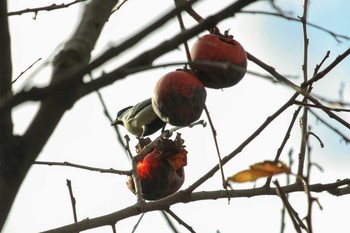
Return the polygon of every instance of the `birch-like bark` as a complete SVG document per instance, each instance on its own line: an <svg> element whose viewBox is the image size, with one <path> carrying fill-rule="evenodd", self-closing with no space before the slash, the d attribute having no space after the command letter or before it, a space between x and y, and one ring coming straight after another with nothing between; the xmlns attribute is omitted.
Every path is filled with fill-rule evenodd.
<svg viewBox="0 0 350 233"><path fill-rule="evenodd" d="M73 106L74 102L78 99L74 92L82 82L75 81L67 89L62 91L56 95L44 100L40 103L40 107L33 120L24 134L16 137L12 136L12 129L11 112L9 111L1 115L0 131L0 166L8 172L5 175L2 168L0 172L0 229L2 229L15 197L21 184L33 162L37 157L45 145L57 126L64 113ZM117 4L117 0L91 0L85 7L84 12L77 28L70 39L69 38L65 44L53 61L53 71L51 77L51 84L58 82L88 64L90 60L90 55L102 30L103 27L110 15L112 9ZM3 98L7 95L11 94L11 70L10 47L9 31L7 25L7 16L6 1L1 1L0 6L0 42L1 60L0 71L1 78L0 97ZM11 159L3 159L7 157Z"/></svg>

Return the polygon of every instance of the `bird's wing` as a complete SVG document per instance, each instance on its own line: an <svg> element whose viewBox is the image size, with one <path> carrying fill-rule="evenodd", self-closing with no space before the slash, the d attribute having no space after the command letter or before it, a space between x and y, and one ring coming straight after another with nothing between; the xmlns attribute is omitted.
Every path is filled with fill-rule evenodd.
<svg viewBox="0 0 350 233"><path fill-rule="evenodd" d="M132 118L136 116L134 115L136 115L141 111L147 106L152 104L151 99L150 97L149 99L147 99L139 103L132 107L135 109L133 111L129 117Z"/></svg>

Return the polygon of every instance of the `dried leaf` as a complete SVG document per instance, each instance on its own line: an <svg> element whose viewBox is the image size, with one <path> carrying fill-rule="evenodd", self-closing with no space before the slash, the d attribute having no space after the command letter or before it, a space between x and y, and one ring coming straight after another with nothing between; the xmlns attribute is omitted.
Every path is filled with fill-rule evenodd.
<svg viewBox="0 0 350 233"><path fill-rule="evenodd" d="M166 158L169 163L173 168L175 171L187 165L187 153L188 153L185 149L181 149L179 152L174 155L166 157Z"/></svg>
<svg viewBox="0 0 350 233"><path fill-rule="evenodd" d="M284 163L280 161L275 162L273 161L264 161L264 162L253 164L255 165L250 166L250 169L255 170L259 170L267 172L270 172L272 175L277 174L284 173L289 174L291 173L291 169Z"/></svg>
<svg viewBox="0 0 350 233"><path fill-rule="evenodd" d="M158 142L156 146L157 150L157 152L161 154L161 156L166 157L170 157L177 153L185 147L184 144L183 146L184 141L181 137L181 134L178 133L175 140L174 141L170 139L165 138L161 138Z"/></svg>
<svg viewBox="0 0 350 233"><path fill-rule="evenodd" d="M228 178L229 182L230 181L241 183L250 181L254 181L257 179L261 177L266 177L271 175L271 173L259 170L244 170Z"/></svg>
<svg viewBox="0 0 350 233"><path fill-rule="evenodd" d="M280 161L276 162L272 161L265 161L263 162L254 164L250 166L250 169L239 172L232 176L228 178L228 181L238 182L239 183L251 181L254 181L259 178L264 177L271 177L274 175L283 173L290 174L291 170L287 165Z"/></svg>

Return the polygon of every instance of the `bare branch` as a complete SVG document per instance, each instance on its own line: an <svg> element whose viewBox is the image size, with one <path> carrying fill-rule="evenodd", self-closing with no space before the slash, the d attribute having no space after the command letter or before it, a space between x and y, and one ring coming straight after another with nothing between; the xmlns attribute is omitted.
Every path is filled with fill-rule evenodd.
<svg viewBox="0 0 350 233"><path fill-rule="evenodd" d="M22 137L10 138L1 138L5 133L12 136L11 108L1 114L0 129L0 142L10 146L14 143L18 143L17 148L11 148L11 150L6 150L6 156L3 156L3 151L0 151L0 159L5 158L10 161L1 161L2 168L6 167L6 169L1 169L0 179L0 203L7 203L2 205L0 217L0 227L1 229L21 184L32 164L35 160L50 137L65 112L70 108L74 102L74 90L79 82L73 84L71 82L69 87L59 94L53 94L56 96L42 102L39 109L30 125ZM104 4L97 0L92 0L86 5L85 12L82 18L79 26L71 39L67 41L62 51L57 55L53 65L52 84L64 78L71 73L87 65L90 58L90 54L111 11L116 2L112 0L104 1ZM9 72L11 66L9 32L4 29L7 24L6 5L6 1L1 1L0 6L0 39L1 43L0 54L1 60L0 71L1 75L0 96L1 102L11 99L11 72L7 73L3 72L4 64ZM9 171L11 175L4 174Z"/></svg>
<svg viewBox="0 0 350 233"><path fill-rule="evenodd" d="M331 71L342 61L348 56L350 55L350 48L349 48L340 55L330 64L323 70L319 72L314 76L306 82L301 85L302 86L307 86L323 78L324 77Z"/></svg>
<svg viewBox="0 0 350 233"><path fill-rule="evenodd" d="M320 63L321 64L316 65L315 69L314 70L314 77L319 71L319 70L322 66L325 61L329 58L330 52L331 51L327 51L326 55L325 56Z"/></svg>
<svg viewBox="0 0 350 233"><path fill-rule="evenodd" d="M222 161L221 155L219 147L217 140L217 134L213 123L206 105L205 105L204 109L208 119L212 134L214 141L215 146L218 158L218 163L222 180L222 184L224 189L227 191L228 191L227 183L225 178ZM228 201L230 201L229 198Z"/></svg>
<svg viewBox="0 0 350 233"><path fill-rule="evenodd" d="M305 83L304 83L300 86L295 85L295 84L280 74L272 67L263 62L251 54L247 52L248 58L250 60L268 72L280 81L293 89L298 93L302 95L312 102L316 105L320 106L322 109L329 117L334 119L349 129L350 129L350 124L346 121L332 112L326 109L317 99L313 97L302 88L306 86L304 85L306 84L310 85L311 84L315 81L319 80L319 78L314 78L324 72L322 72L318 73L315 77L309 80ZM348 51L349 55L350 53L350 49ZM310 80L314 80L311 83ZM338 59L340 60L344 59L343 57L342 59ZM339 62L341 61L336 61Z"/></svg>
<svg viewBox="0 0 350 233"><path fill-rule="evenodd" d="M138 220L134 226L132 232L130 233L134 233L139 225L145 214L146 213L142 213Z"/></svg>
<svg viewBox="0 0 350 233"><path fill-rule="evenodd" d="M18 75L12 82L13 85L24 73L25 73L34 66L37 62L41 60L43 58L39 58L34 62L27 68Z"/></svg>
<svg viewBox="0 0 350 233"><path fill-rule="evenodd" d="M76 205L76 200L73 194L72 185L71 186L71 181L67 179L66 181L67 183L66 182L69 192L69 194L71 202L73 214L75 224L77 222L77 218Z"/></svg>
<svg viewBox="0 0 350 233"><path fill-rule="evenodd" d="M69 3L56 4L52 4L48 6L46 6L35 8L28 8L23 10L15 11L7 13L8 16L21 15L27 13L34 13L33 19L36 19L38 12L43 11L50 11L57 10L65 8L67 8L72 5L82 2L86 1L88 0L76 0Z"/></svg>
<svg viewBox="0 0 350 233"><path fill-rule="evenodd" d="M61 90L65 90L73 84L70 84L76 80L78 81L86 74L90 73L94 69L98 67L103 64L110 59L117 56L124 51L129 48L136 44L141 40L154 31L158 29L175 16L179 12L183 10L198 0L190 0L180 7L176 9L170 11L155 22L150 25L126 40L117 47L113 47L109 49L89 64L81 67L75 72L64 79L49 86L44 88L38 88L34 87L29 91L24 90L16 94L14 98L11 96L4 98L0 100L0 115L9 111L13 107L19 104L29 100L40 100L48 98L55 95ZM90 89L84 93L80 93L82 95L75 98L79 98L96 90L102 87L101 86L95 85L90 85ZM130 69L132 67L124 67L124 69L121 69L121 74L113 74L116 75L114 78L123 78L127 75L124 73L126 68ZM114 80L113 81L102 86L110 85ZM198 32L191 34L193 37ZM90 82L92 83L99 82L96 79L95 82ZM172 50L173 49L169 49L165 52ZM178 43L178 45L182 43L182 41ZM149 65L149 62L144 63ZM86 40L85 37L81 39Z"/></svg>
<svg viewBox="0 0 350 233"><path fill-rule="evenodd" d="M314 104L305 103L300 101L295 100L297 101L294 101L295 104L310 108L315 108L327 110L331 111L340 112L350 112L350 109L344 108L338 108L323 106L322 107Z"/></svg>
<svg viewBox="0 0 350 233"><path fill-rule="evenodd" d="M106 116L110 124L113 122L113 118L112 118L110 113L109 112L104 100L101 93L97 88L95 91L102 106L104 115ZM114 128L116 133L117 139L120 145L124 148L126 147L126 146L123 140L119 130L117 126L112 127ZM89 75L92 81L93 79L93 78L91 74Z"/></svg>
<svg viewBox="0 0 350 233"><path fill-rule="evenodd" d="M309 130L308 135L312 135L313 136L317 139L320 144L320 147L323 148L324 147L324 143L322 141L319 136L314 133L310 131Z"/></svg>
<svg viewBox="0 0 350 233"><path fill-rule="evenodd" d="M226 164L229 161L239 153L250 143L272 122L273 121L283 112L289 107L290 107L295 99L298 95L296 92L287 102L274 113L265 120L262 125L261 125L243 142L233 151L222 159L222 165ZM190 193L193 192L193 191L207 180L213 176L218 170L220 166L216 165L204 175L199 179L187 188L186 191Z"/></svg>
<svg viewBox="0 0 350 233"><path fill-rule="evenodd" d="M273 16L279 17L284 19L297 22L301 22L301 19L299 18L291 17L284 14L280 10L278 13L263 11L252 11L244 10L239 12L239 13L252 14L257 14ZM318 29L333 36L335 40L339 43L343 42L339 39L339 38L347 40L350 40L350 37L337 33L333 32L330 30L313 23L307 22L306 23L307 25L314 28Z"/></svg>
<svg viewBox="0 0 350 233"><path fill-rule="evenodd" d="M307 144L308 126L308 108L303 108L303 110L302 115L300 120L301 136L299 153L298 158L298 176L302 176L304 169L304 164L306 153ZM309 42L307 30L308 3L308 0L304 0L303 13L302 17L300 18L302 27L303 37L303 47L304 45L303 54L303 66L302 64L303 78L304 82L308 82L308 62L309 52L308 50ZM308 87L307 85L304 90L309 94L311 92L312 88L311 83ZM303 103L307 104L308 103L308 99L305 95L301 103ZM299 181L298 178L297 181Z"/></svg>
<svg viewBox="0 0 350 233"><path fill-rule="evenodd" d="M219 191L205 191L192 193L192 194L185 191L180 191L172 195L162 199L150 202L146 202L141 204L136 204L107 215L101 216L99 217L86 219L74 224L71 224L43 232L44 233L71 233L75 231L81 231L98 227L109 225L125 218L152 211L168 209L172 205L178 203L184 203L207 200L215 200L219 198L227 198L227 194L225 190L221 190ZM277 196L277 192L275 188L271 188L261 187L262 188L246 189L241 189L229 190L229 194L231 198L248 197L252 197L264 195L270 195ZM345 180L340 180L333 183L323 184L314 184L309 186L310 192L322 192L335 190L344 185L350 185L350 179L343 179ZM297 183L281 187L281 191L284 193L305 192L304 186Z"/></svg>
<svg viewBox="0 0 350 233"><path fill-rule="evenodd" d="M291 219L295 229L298 233L301 233L301 226L303 229L307 229L306 226L305 226L297 213L289 202L282 190L280 186L278 181L277 180L273 182L276 186L276 190L278 195L281 199L283 204L287 211Z"/></svg>
<svg viewBox="0 0 350 233"><path fill-rule="evenodd" d="M174 218L179 224L184 226L189 232L195 233L195 232L192 227L185 222L172 211L169 209L167 209L166 212Z"/></svg>
<svg viewBox="0 0 350 233"><path fill-rule="evenodd" d="M174 224L171 220L169 216L167 215L166 211L162 210L164 211L161 211L162 215L164 218L170 229L175 233L179 233L179 232L176 228Z"/></svg>
<svg viewBox="0 0 350 233"><path fill-rule="evenodd" d="M315 116L317 120L318 120L324 124L329 128L340 136L341 136L341 137L346 143L350 143L350 138L346 135L344 134L339 130L334 127L325 120L322 118L311 109L308 111Z"/></svg>
<svg viewBox="0 0 350 233"><path fill-rule="evenodd" d="M15 188L13 188L14 184L16 185L16 180L12 179L14 171L16 171L19 164L18 160L21 158L18 155L18 138L15 138L13 134L13 127L12 114L10 111L0 116L0 194L0 203L2 203L0 209L0 231L1 231L16 195L19 185ZM11 42L7 13L7 1L0 1L0 60L1 58L0 67L0 100L8 99L12 98L12 86L11 82L12 78Z"/></svg>
<svg viewBox="0 0 350 233"><path fill-rule="evenodd" d="M131 175L131 171L129 169L128 171L124 170L116 170L111 168L107 169L94 167L77 164L68 162L56 162L40 161L36 161L32 163L35 165L39 165L56 166L64 166L82 169L85 170L93 171L102 173L106 173L122 175Z"/></svg>

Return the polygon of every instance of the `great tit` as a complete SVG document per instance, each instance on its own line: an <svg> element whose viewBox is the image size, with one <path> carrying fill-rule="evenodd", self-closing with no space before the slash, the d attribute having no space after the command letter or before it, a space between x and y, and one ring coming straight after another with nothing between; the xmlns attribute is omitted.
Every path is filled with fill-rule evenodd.
<svg viewBox="0 0 350 233"><path fill-rule="evenodd" d="M118 112L115 120L111 124L112 126L117 125L122 125L132 134L138 137L143 137L152 134L165 127L166 123L164 122L157 116L152 107L152 102L151 97L133 106L126 107Z"/></svg>

